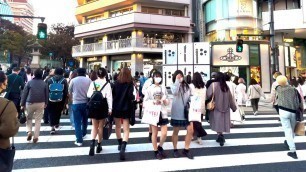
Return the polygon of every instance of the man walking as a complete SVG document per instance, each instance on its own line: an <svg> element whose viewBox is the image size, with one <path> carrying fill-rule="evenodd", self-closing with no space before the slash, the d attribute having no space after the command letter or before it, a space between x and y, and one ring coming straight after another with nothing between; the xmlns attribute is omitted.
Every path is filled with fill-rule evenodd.
<svg viewBox="0 0 306 172"><path fill-rule="evenodd" d="M82 146L83 141L83 137L86 135L87 131L87 123L88 118L86 110L87 104L87 92L91 83L90 79L86 77L86 69L84 68L79 68L77 71L78 76L70 81L69 89L69 93L72 97L72 109L74 118L75 130L76 140L75 145L80 146Z"/></svg>
<svg viewBox="0 0 306 172"><path fill-rule="evenodd" d="M8 75L8 81L7 92L5 96L8 99L14 102L15 105L18 112L18 119L20 116L20 107L21 89L22 91L25 85L25 84L22 78L18 75L20 71L21 70L17 67L14 67L12 71L12 74Z"/></svg>

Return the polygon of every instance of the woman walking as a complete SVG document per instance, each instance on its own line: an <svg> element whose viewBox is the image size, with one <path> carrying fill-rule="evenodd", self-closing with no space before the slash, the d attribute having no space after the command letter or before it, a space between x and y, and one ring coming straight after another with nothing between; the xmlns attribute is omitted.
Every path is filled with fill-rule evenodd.
<svg viewBox="0 0 306 172"><path fill-rule="evenodd" d="M146 92L144 101L146 105L146 106L157 105L161 105L162 109L161 110L159 122L155 125L149 125L152 129L152 143L154 151L155 156L157 159L161 159L166 158L166 154L165 154L163 149L163 145L167 137L167 124L169 123L168 119L167 110L166 106L169 104L168 96L166 87L164 85L160 85L162 84L162 75L160 72L156 71L153 75L152 79L154 84L149 87ZM157 147L157 138L159 126L158 128L159 125L161 130L161 135L159 144Z"/></svg>
<svg viewBox="0 0 306 172"><path fill-rule="evenodd" d="M237 102L238 106L243 106L245 103L247 98L246 89L245 82L243 78L239 78L238 81L239 84L237 85L236 90L237 98Z"/></svg>
<svg viewBox="0 0 306 172"><path fill-rule="evenodd" d="M180 154L177 149L178 135L180 128L187 128L187 133L185 137L185 147L182 153L186 158L187 156L190 160L194 158L189 148L192 139L193 133L193 126L192 122L189 122L185 115L184 111L185 107L190 99L191 93L190 87L184 79L184 76L182 71L178 70L173 74L172 82L173 80L173 85L171 85L171 89L173 96L173 100L171 110L171 126L173 126L173 131L172 140L174 148L173 156L176 158L180 158Z"/></svg>
<svg viewBox="0 0 306 172"><path fill-rule="evenodd" d="M230 92L229 88L226 83L225 78L223 73L219 72L218 73L216 78L216 82L215 82L208 88L207 93L207 98L211 99L213 96L215 104L215 105L214 109L210 111L209 115L211 128L212 130L217 132L218 136L217 140L216 141L220 143L220 146L224 146L225 140L223 133L225 132L229 133L231 124L230 119L230 109L232 109L234 113L235 112L237 108Z"/></svg>
<svg viewBox="0 0 306 172"><path fill-rule="evenodd" d="M125 160L125 152L126 146L128 142L130 129L129 126L129 119L131 118L133 107L132 109L132 104L135 97L133 93L134 92L133 79L131 75L131 71L128 68L124 67L126 68L122 68L116 81L113 88L113 114L112 114L115 120L116 130L116 134L118 141L119 147L118 145L118 150L120 150L120 160ZM123 124L123 137L122 139L121 132L121 121Z"/></svg>
<svg viewBox="0 0 306 172"><path fill-rule="evenodd" d="M201 101L201 119L203 119L203 116L206 112L205 108L206 94L206 89L205 84L200 73L196 72L193 76L192 84L190 84L190 87L192 96L195 96L200 97ZM202 141L202 137L201 139L200 133L204 133L203 132L203 129L205 133L205 131L202 126L202 123L200 122L192 122L193 124L194 136L198 137L197 138L197 143L201 145L203 144ZM201 129L202 131L200 131Z"/></svg>
<svg viewBox="0 0 306 172"><path fill-rule="evenodd" d="M253 77L250 81L250 84L248 90L248 99L250 99L253 110L253 114L256 116L258 113L258 105L260 98L260 97L264 97L266 100L265 94L263 92L261 87Z"/></svg>
<svg viewBox="0 0 306 172"><path fill-rule="evenodd" d="M31 141L32 139L32 120L34 117L35 121L35 129L34 134L33 143L37 143L40 132L41 120L43 117L44 109L46 106L48 102L48 89L47 85L42 79L43 72L41 69L37 69L34 73L34 78L25 85L21 99L21 110L25 109L27 113L26 116L27 116L27 120L26 124L27 128L27 141Z"/></svg>
<svg viewBox="0 0 306 172"><path fill-rule="evenodd" d="M96 142L96 138L98 134L98 142L96 150L96 153L100 153L102 151L102 147L101 145L103 133L103 128L105 121L105 120L112 112L112 100L113 102L112 96L112 92L110 84L106 81L107 71L103 68L101 68L97 71L98 79L92 82L88 90L87 96L89 99L93 95L95 91L99 91L101 92L103 97L103 101L101 103L101 109L103 109L104 110L94 113L89 113L89 118L91 118L93 126L91 131L92 141L90 148L89 154L90 156L94 156L94 149Z"/></svg>
<svg viewBox="0 0 306 172"><path fill-rule="evenodd" d="M278 105L280 118L282 126L284 130L286 140L284 142L285 145L290 152L287 153L287 155L295 159L297 159L296 148L294 141L294 137L295 135L294 130L296 123L296 113L298 109L303 109L303 103L301 98L299 95L298 91L293 87L287 84L287 79L285 76L281 75L276 78L277 83L280 86L276 87L276 93L278 97ZM299 115L303 116L303 112Z"/></svg>

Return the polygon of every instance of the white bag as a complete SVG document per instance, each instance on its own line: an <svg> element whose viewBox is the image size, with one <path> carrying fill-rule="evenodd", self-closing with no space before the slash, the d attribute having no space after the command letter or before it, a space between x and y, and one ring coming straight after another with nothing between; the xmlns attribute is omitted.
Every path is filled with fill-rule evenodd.
<svg viewBox="0 0 306 172"><path fill-rule="evenodd" d="M248 100L246 102L246 107L251 107L251 102L252 101Z"/></svg>
<svg viewBox="0 0 306 172"><path fill-rule="evenodd" d="M231 121L242 122L243 120L242 115L243 117L242 111L238 106L237 109L234 113L231 108L230 111L230 119Z"/></svg>
<svg viewBox="0 0 306 172"><path fill-rule="evenodd" d="M196 121L201 122L201 98L198 96L191 96L190 108L189 109L188 121Z"/></svg>
<svg viewBox="0 0 306 172"><path fill-rule="evenodd" d="M144 123L152 125L157 126L157 124L159 121L161 110L161 105L147 105L146 107L145 105L144 112L141 122Z"/></svg>

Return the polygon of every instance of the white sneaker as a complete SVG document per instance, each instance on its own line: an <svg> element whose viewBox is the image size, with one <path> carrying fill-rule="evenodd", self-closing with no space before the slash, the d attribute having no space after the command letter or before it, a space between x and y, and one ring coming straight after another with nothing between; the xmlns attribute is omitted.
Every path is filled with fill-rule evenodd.
<svg viewBox="0 0 306 172"><path fill-rule="evenodd" d="M74 145L75 143L75 145L80 147L81 145L82 147L82 143L79 143L75 141Z"/></svg>
<svg viewBox="0 0 306 172"><path fill-rule="evenodd" d="M202 140L199 136L197 139L197 143L201 145L203 144Z"/></svg>
<svg viewBox="0 0 306 172"><path fill-rule="evenodd" d="M259 111L254 112L254 116L255 116L259 113L258 112Z"/></svg>

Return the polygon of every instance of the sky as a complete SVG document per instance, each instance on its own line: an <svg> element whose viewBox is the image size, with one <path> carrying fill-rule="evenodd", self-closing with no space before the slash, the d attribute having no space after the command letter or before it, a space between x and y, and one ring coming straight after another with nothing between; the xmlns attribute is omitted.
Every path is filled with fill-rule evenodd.
<svg viewBox="0 0 306 172"><path fill-rule="evenodd" d="M75 9L77 5L77 0L29 0L29 2L33 5L34 11L34 15L37 16L41 17L45 17L45 21L44 21L48 26L50 29L52 24L60 23L69 24L73 24L77 25L77 21L74 14L75 14ZM34 22L34 26L33 33L36 34L37 30L37 23L41 22L41 20L39 19L35 19Z"/></svg>

